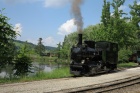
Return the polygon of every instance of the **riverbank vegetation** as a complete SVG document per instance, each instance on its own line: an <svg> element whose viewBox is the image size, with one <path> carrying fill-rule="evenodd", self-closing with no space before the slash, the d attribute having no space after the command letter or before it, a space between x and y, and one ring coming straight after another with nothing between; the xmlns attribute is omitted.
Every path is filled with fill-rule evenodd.
<svg viewBox="0 0 140 93"><path fill-rule="evenodd" d="M15 78L13 77L12 79L6 78L0 78L0 84L9 83L25 82L34 81L43 80L52 79L63 78L67 78L71 76L71 74L69 72L69 68L67 67L63 68L59 68L54 70L50 72L42 72L44 71L39 72L34 75L30 76L24 76L19 78Z"/></svg>

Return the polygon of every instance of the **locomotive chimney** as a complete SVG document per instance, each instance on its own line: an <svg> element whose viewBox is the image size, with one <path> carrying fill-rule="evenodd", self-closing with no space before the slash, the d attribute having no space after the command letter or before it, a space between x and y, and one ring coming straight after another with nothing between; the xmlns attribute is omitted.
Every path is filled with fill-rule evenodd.
<svg viewBox="0 0 140 93"><path fill-rule="evenodd" d="M78 35L78 45L82 45L82 34L80 32Z"/></svg>

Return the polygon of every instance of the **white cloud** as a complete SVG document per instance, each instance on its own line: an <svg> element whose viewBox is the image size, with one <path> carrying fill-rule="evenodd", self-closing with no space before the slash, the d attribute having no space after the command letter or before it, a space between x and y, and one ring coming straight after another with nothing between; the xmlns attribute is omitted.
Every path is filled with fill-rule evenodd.
<svg viewBox="0 0 140 93"><path fill-rule="evenodd" d="M128 7L127 6L121 5L119 8L119 10L124 10Z"/></svg>
<svg viewBox="0 0 140 93"><path fill-rule="evenodd" d="M75 31L76 31L76 26L74 24L74 19L69 20L67 21L58 28L59 32L57 33L61 35L66 35L71 33Z"/></svg>
<svg viewBox="0 0 140 93"><path fill-rule="evenodd" d="M57 45L57 41L55 41L53 37L50 36L44 39L43 40L43 44L46 46L52 46L56 47Z"/></svg>
<svg viewBox="0 0 140 93"><path fill-rule="evenodd" d="M140 5L140 1L136 4Z"/></svg>
<svg viewBox="0 0 140 93"><path fill-rule="evenodd" d="M17 33L17 36L21 35L22 31L22 25L20 23L18 23L16 24L15 25L13 30Z"/></svg>
<svg viewBox="0 0 140 93"><path fill-rule="evenodd" d="M30 42L36 45L37 45L38 41L39 40L28 39L27 42Z"/></svg>
<svg viewBox="0 0 140 93"><path fill-rule="evenodd" d="M114 14L115 13L111 13L110 16L113 16Z"/></svg>
<svg viewBox="0 0 140 93"><path fill-rule="evenodd" d="M69 3L70 0L45 0L45 7L58 7L63 6Z"/></svg>
<svg viewBox="0 0 140 93"><path fill-rule="evenodd" d="M50 36L46 38L44 38L46 39L42 38L42 42L44 46L48 46L57 47L58 42L52 37ZM38 40L32 39L28 39L27 41L32 43L36 45L38 44Z"/></svg>

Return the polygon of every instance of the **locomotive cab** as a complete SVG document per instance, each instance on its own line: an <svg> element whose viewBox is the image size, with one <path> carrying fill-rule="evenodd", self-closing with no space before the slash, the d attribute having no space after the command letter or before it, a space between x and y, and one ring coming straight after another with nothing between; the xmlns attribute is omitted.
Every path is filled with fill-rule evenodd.
<svg viewBox="0 0 140 93"><path fill-rule="evenodd" d="M118 56L118 45L119 44L110 42L104 41L100 41L96 42L96 50L100 51L100 55L102 56L102 62L106 65L104 65L107 69L112 70L113 70L117 68Z"/></svg>
<svg viewBox="0 0 140 93"><path fill-rule="evenodd" d="M97 41L99 42L91 41L84 41L84 44L81 44L71 48L71 58L70 69L70 73L76 76L83 75L93 75L100 72L105 71L109 71L113 70L117 68L118 50L118 45L115 43L113 43L105 41Z"/></svg>

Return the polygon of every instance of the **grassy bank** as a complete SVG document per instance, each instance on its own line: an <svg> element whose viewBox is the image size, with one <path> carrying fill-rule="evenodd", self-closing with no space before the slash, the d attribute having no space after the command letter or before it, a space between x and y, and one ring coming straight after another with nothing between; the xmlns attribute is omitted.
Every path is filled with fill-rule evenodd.
<svg viewBox="0 0 140 93"><path fill-rule="evenodd" d="M0 78L0 84L9 83L24 82L32 81L41 80L54 79L61 78L65 78L71 76L71 74L69 72L69 68L58 68L60 69L56 69L51 72L46 73L44 72L39 72L35 75L30 77L14 78L10 79L12 80L5 78Z"/></svg>
<svg viewBox="0 0 140 93"><path fill-rule="evenodd" d="M118 68L121 67L125 68L129 68L138 66L138 63L130 62L126 63L122 63L118 64Z"/></svg>

